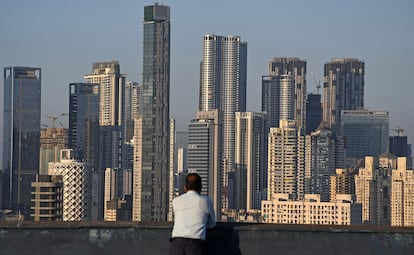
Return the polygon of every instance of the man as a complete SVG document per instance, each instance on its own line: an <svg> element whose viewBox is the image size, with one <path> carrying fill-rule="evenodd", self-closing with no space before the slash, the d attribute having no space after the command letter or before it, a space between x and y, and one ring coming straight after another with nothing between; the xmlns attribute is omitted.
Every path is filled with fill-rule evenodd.
<svg viewBox="0 0 414 255"><path fill-rule="evenodd" d="M200 195L202 187L201 178L197 173L191 173L186 176L184 188L185 194L178 197L173 200L173 211L175 220L172 234L170 250L170 255L181 255L206 254L205 240L206 236L206 229L209 228L214 227L216 222L215 215L211 200L207 197Z"/></svg>

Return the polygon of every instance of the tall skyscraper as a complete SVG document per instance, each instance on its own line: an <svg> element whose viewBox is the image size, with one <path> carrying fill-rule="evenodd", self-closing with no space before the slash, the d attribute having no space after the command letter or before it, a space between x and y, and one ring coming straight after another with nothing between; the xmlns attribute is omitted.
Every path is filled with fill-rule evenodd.
<svg viewBox="0 0 414 255"><path fill-rule="evenodd" d="M266 132L267 134L266 113L246 112L236 112L236 153L235 162L236 166L235 197L235 208L247 210L252 209L260 209L261 201L266 195L264 193L267 187L265 186L267 177L267 164L266 160L267 147Z"/></svg>
<svg viewBox="0 0 414 255"><path fill-rule="evenodd" d="M279 75L275 76L262 76L262 111L267 113L268 119L268 123L269 127L279 127L279 120L294 120L295 116L295 103L294 76L290 75Z"/></svg>
<svg viewBox="0 0 414 255"><path fill-rule="evenodd" d="M241 42L239 36L227 36L205 35L203 43L203 59L201 63L199 106L199 111L210 111L218 108L222 113L223 118L222 135L222 164L223 170L222 181L222 208L226 209L229 208L229 194L229 173L234 172L235 142L235 112L244 112L246 109L246 80L247 58L247 42Z"/></svg>
<svg viewBox="0 0 414 255"><path fill-rule="evenodd" d="M328 124L329 127L334 129L337 133L341 120L341 110L356 110L364 108L364 78L365 66L364 62L354 58L335 58L324 65L324 76L323 113L323 121Z"/></svg>
<svg viewBox="0 0 414 255"><path fill-rule="evenodd" d="M377 157L388 150L389 136L389 113L382 111L356 110L343 110L341 113L341 118L340 135L344 137L346 145L346 166L350 166L355 163L358 159L362 159L366 156L373 156Z"/></svg>
<svg viewBox="0 0 414 255"><path fill-rule="evenodd" d="M69 119L68 142L68 147L74 151L74 157L80 160L84 160L90 164L97 170L99 166L99 88L100 84L86 83L71 83L69 86Z"/></svg>
<svg viewBox="0 0 414 255"><path fill-rule="evenodd" d="M262 77L262 112L267 112L269 120L268 123L270 127L279 127L279 120L295 120L298 126L298 127L305 128L306 123L305 114L307 88L306 81L306 61L298 58L290 57L280 57L278 58L274 58L269 62L268 69L268 75Z"/></svg>
<svg viewBox="0 0 414 255"><path fill-rule="evenodd" d="M169 113L170 71L170 7L156 4L144 7L143 79L141 95L141 117L135 120L134 155L133 221L167 221L169 197L168 191L169 187L169 146L170 142L169 135L170 124Z"/></svg>
<svg viewBox="0 0 414 255"><path fill-rule="evenodd" d="M92 74L86 75L83 77L89 82L87 83L99 84L100 101L99 102L100 109L99 110L99 122L100 126L118 126L122 125L123 117L123 102L125 82L125 75L120 75L120 67L118 61L113 61L111 62L99 62L93 64L93 70Z"/></svg>
<svg viewBox="0 0 414 255"><path fill-rule="evenodd" d="M3 135L3 208L9 208L17 212L23 213L26 218L30 217L31 191L31 183L35 181L39 170L40 127L41 103L41 69L30 67L8 67L4 69L4 82Z"/></svg>
<svg viewBox="0 0 414 255"><path fill-rule="evenodd" d="M203 188L202 193L209 196L212 199L214 208L217 216L221 216L221 188L222 170L220 162L221 162L221 141L220 127L221 123L218 109L210 111L202 112L197 112L197 119L191 121L188 127L188 160L187 164L188 168L188 172L197 172L202 178L202 182Z"/></svg>
<svg viewBox="0 0 414 255"><path fill-rule="evenodd" d="M306 134L310 134L312 132L317 130L317 129L320 125L322 121L322 112L321 95L319 94L308 94L307 100L306 103Z"/></svg>
<svg viewBox="0 0 414 255"><path fill-rule="evenodd" d="M302 199L304 194L304 183L305 161L305 136L301 133L301 129L297 127L295 121L280 120L279 128L271 128L268 139L268 193L267 200L272 200L273 194L283 193L288 194L295 199Z"/></svg>

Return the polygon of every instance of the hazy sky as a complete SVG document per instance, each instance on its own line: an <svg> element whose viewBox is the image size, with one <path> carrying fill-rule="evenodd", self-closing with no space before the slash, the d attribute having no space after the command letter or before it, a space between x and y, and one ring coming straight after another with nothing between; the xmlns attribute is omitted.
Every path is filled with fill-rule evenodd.
<svg viewBox="0 0 414 255"><path fill-rule="evenodd" d="M267 64L273 57L290 56L306 59L308 74L307 80L308 92L316 92L315 85L310 75L312 71L318 80L323 80L323 64L334 57L355 57L365 61L365 106L372 110L385 110L390 112L390 128L403 127L410 141L414 142L414 84L413 80L414 62L414 0L291 0L287 1L269 0L244 1L228 0L166 0L159 3L171 6L171 117L176 118L178 130L186 130L188 122L194 117L198 107L199 65L202 55L202 39L204 34L238 35L248 43L248 111L260 111L261 76L267 74ZM0 11L0 68L11 66L34 66L42 68L42 124L51 124L45 115L56 115L63 124L67 125L67 116L61 117L61 113L68 113L68 83L84 81L83 75L91 73L92 63L115 60L120 62L121 72L127 75L127 80L141 82L142 59L143 7L154 2L142 0L2 0ZM3 85L0 91L0 104L3 109Z"/></svg>

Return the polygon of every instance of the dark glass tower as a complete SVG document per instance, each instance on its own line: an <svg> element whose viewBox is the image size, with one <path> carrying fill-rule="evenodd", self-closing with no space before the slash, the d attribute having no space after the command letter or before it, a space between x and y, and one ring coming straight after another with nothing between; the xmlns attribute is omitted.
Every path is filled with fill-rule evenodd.
<svg viewBox="0 0 414 255"><path fill-rule="evenodd" d="M69 122L68 143L68 147L74 150L76 159L84 160L93 166L96 170L99 165L99 90L100 84L84 83L71 83L69 86Z"/></svg>
<svg viewBox="0 0 414 255"><path fill-rule="evenodd" d="M322 114L321 95L319 94L308 94L307 100L306 103L306 134L309 134L314 131L320 126L322 119Z"/></svg>
<svg viewBox="0 0 414 255"><path fill-rule="evenodd" d="M323 120L329 127L334 129L337 133L341 122L341 110L356 110L363 109L364 105L364 78L365 66L364 62L354 58L335 58L324 65L324 76L323 113Z"/></svg>
<svg viewBox="0 0 414 255"><path fill-rule="evenodd" d="M136 126L135 129L140 129L142 141L138 144L140 153L140 158L139 162L134 163L134 186L133 209L133 220L138 221L167 221L169 198L169 190L168 186L169 180L169 105L170 83L170 7L156 4L144 8L143 78L141 96L141 125Z"/></svg>
<svg viewBox="0 0 414 255"><path fill-rule="evenodd" d="M3 111L4 115L3 130L3 178L4 182L3 187L3 208L9 208L17 212L24 214L25 218L30 218L31 188L31 182L35 181L36 175L39 171L40 131L41 99L41 69L29 67L9 67L4 69L4 106Z"/></svg>

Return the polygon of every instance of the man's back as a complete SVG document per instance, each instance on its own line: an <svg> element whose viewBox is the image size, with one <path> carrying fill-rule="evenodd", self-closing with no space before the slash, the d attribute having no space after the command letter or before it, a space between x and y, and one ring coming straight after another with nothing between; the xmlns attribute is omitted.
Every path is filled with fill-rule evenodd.
<svg viewBox="0 0 414 255"><path fill-rule="evenodd" d="M206 227L214 227L215 223L215 217L211 201L208 197L202 196L196 192L191 190L186 193L174 199L173 203L174 217L175 222L172 234L172 237L180 237L187 238L200 239L204 240L206 235Z"/></svg>

